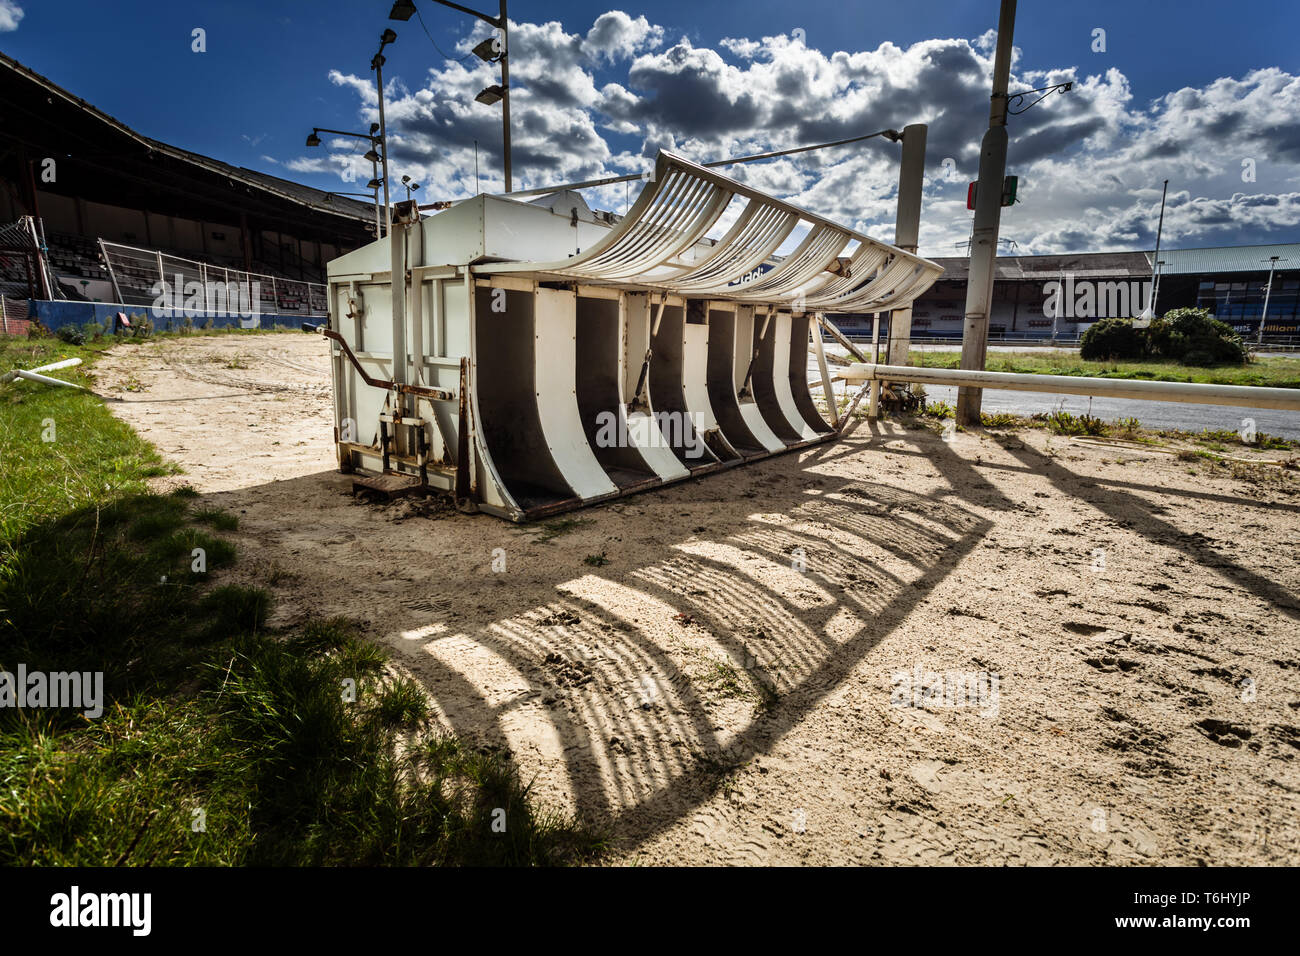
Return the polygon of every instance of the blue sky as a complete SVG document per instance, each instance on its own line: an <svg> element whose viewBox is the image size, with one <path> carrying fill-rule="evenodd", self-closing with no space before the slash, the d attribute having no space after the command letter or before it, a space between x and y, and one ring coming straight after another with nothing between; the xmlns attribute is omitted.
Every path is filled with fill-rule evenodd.
<svg viewBox="0 0 1300 956"><path fill-rule="evenodd" d="M952 256L969 227L964 200L988 106L988 33L996 24L998 2L860 3L549 2L518 0L511 4L517 186L530 186L641 169L660 145L705 160L925 121L931 124L921 252ZM1003 214L1003 232L1029 253L1151 247L1161 179L1171 179L1165 239L1184 246L1300 240L1300 4L1109 1L1072 5L1024 0L1018 15L1013 90L1073 78L1077 87L1013 119L1009 168L1021 176L1021 204ZM473 139L478 138L484 188L500 189L500 110L471 101L495 71L466 53L488 27L427 0L415 0L433 41L418 21L389 23L390 0L196 0L184 4L147 0L0 0L0 49L144 134L240 165L341 192L347 176L370 177L346 140L308 151L303 139L312 126L363 129L373 116L373 79L367 64L386 25L400 34L386 64L394 179L406 172L425 184L422 199L458 198L474 190ZM890 239L896 148L877 143L737 170L738 177ZM622 209L626 193L619 187L589 197L598 206ZM192 52L191 30L206 30L206 53ZM1094 51L1097 29L1105 30L1105 52Z"/></svg>

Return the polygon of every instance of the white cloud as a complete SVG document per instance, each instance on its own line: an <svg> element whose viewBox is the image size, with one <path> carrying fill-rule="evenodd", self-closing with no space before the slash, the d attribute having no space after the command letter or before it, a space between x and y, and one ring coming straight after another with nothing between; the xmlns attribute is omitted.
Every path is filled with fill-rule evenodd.
<svg viewBox="0 0 1300 956"><path fill-rule="evenodd" d="M953 256L970 231L965 185L976 176L980 140L986 128L992 52L990 34L975 39L938 38L901 46L887 41L870 50L823 52L782 36L721 38L714 47L682 39L665 49L663 28L618 10L599 16L586 32L570 32L559 22L511 24L513 170L519 188L642 170L661 147L704 161L838 139L919 122L929 125L921 242L925 254ZM1300 223L1300 78L1270 66L1136 104L1125 74L1114 68L1089 76L1070 66L1022 69L1019 57L1013 63L1012 90L1072 81L1073 91L1050 96L1010 121L1009 172L1020 176L1020 203L1003 211L1002 231L1028 253L1152 247L1162 179L1172 180L1164 238L1173 244L1271 240ZM495 66L471 59L431 68L413 93L396 81L386 90L393 176L406 172L424 182L429 198L454 198L474 192L474 141L478 142L484 189L500 190L501 109L473 102L479 89L499 81ZM885 239L892 238L899 147L880 139L726 171L735 177ZM372 80L332 70L330 81L357 93L362 121L378 119ZM481 23L457 45L463 54L490 31ZM624 203L621 185L594 194L619 209ZM1242 181L1242 160L1251 159L1256 181Z"/></svg>
<svg viewBox="0 0 1300 956"><path fill-rule="evenodd" d="M599 16L585 37L584 48L594 58L603 57L610 61L631 56L642 48L655 49L663 43L664 28L649 23L643 14L634 20L622 11L611 11Z"/></svg>
<svg viewBox="0 0 1300 956"><path fill-rule="evenodd" d="M24 15L24 11L18 5L16 0L0 0L0 32L8 32L16 30Z"/></svg>

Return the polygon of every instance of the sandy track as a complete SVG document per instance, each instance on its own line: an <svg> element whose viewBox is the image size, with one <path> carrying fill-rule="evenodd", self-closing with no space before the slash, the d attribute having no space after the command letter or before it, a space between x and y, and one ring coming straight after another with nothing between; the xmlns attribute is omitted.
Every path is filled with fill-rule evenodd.
<svg viewBox="0 0 1300 956"><path fill-rule="evenodd" d="M509 747L543 799L609 821L620 860L666 863L1064 863L1295 864L1300 857L1300 497L1295 479L1255 486L1204 463L1081 445L1039 432L958 435L949 443L926 431L862 423L844 441L568 516L583 522L548 541L540 528L436 511L410 501L382 507L353 500L349 480L333 471L324 342L314 336L214 337L118 349L96 367L116 412L188 470L184 479L241 517L239 575L278 593L277 624L337 613L354 617L426 685L443 726L486 745ZM999 678L996 708L899 699L900 677L917 670ZM490 570L498 547L507 569Z"/></svg>

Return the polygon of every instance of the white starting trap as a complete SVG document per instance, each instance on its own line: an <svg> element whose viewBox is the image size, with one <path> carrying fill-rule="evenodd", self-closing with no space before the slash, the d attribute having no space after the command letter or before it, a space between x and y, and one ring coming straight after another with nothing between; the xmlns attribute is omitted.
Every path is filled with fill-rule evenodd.
<svg viewBox="0 0 1300 956"><path fill-rule="evenodd" d="M425 220L394 223L391 236L342 256L328 265L332 375L338 458L359 487L390 495L421 489L449 491L459 507L518 520L533 519L825 441L838 434L815 407L807 379L810 340L825 368L816 316L828 312L877 312L905 307L932 285L943 268L676 156L660 152L654 173L625 217L591 211L575 192L559 192L535 203L481 194ZM393 301L393 274L402 277L402 294ZM398 220L419 215L406 203Z"/></svg>

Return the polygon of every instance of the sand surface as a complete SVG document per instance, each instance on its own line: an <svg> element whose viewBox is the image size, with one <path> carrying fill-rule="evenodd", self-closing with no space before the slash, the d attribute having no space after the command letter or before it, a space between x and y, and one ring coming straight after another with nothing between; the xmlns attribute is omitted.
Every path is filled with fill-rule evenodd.
<svg viewBox="0 0 1300 956"><path fill-rule="evenodd" d="M259 583L277 594L276 625L346 614L426 686L441 725L482 745L508 747L541 800L607 823L613 839L612 863L715 864L1292 864L1300 861L1300 489L1294 471L1264 481L1205 462L1075 442L1040 431L958 433L948 442L926 428L860 421L842 441L565 516L562 524L527 526L443 511L435 500L378 505L355 499L332 454L326 342L312 335L214 337L118 348L95 367L114 411L178 463L207 500L239 515L240 565L222 579Z"/></svg>

